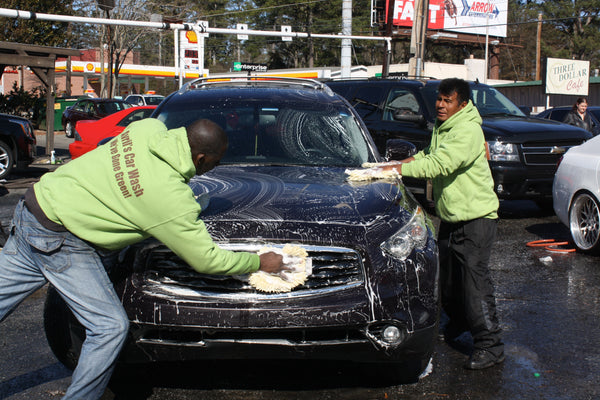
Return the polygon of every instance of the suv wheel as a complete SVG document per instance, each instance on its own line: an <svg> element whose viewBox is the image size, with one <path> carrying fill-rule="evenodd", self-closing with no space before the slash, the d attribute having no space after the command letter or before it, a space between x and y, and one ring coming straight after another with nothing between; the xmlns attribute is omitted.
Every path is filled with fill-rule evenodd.
<svg viewBox="0 0 600 400"><path fill-rule="evenodd" d="M10 173L12 169L14 162L13 154L10 146L5 142L0 140L0 179L6 178Z"/></svg>
<svg viewBox="0 0 600 400"><path fill-rule="evenodd" d="M44 327L48 343L53 353L60 362L67 368L72 370L76 367L85 335L83 328L78 324L64 301L54 287L49 286L44 306ZM76 329L72 329L73 325L77 326L81 332L76 334Z"/></svg>
<svg viewBox="0 0 600 400"><path fill-rule="evenodd" d="M74 136L74 127L72 123L73 122L67 121L65 127L65 133L66 137L71 138L75 137Z"/></svg>

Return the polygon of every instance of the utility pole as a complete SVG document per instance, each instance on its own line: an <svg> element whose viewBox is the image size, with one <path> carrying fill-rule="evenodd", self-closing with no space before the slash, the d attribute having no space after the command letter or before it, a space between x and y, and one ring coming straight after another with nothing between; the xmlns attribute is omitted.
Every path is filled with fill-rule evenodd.
<svg viewBox="0 0 600 400"><path fill-rule="evenodd" d="M351 51L352 41L346 38L341 40L341 78L351 78ZM343 0L342 7L342 35L349 36L352 34L352 0Z"/></svg>
<svg viewBox="0 0 600 400"><path fill-rule="evenodd" d="M101 30L100 58L100 64L101 70L100 74L101 88L99 95L101 97L109 97L108 93L112 93L109 89L107 94L106 84L105 57L105 46L108 47L105 43L104 39L106 33L107 39L107 43L110 43L111 39L111 33L110 26L105 27L103 26ZM106 19L110 19L110 12L115 6L115 0L97 0L100 9L105 12ZM112 74L112 62L108 69L110 71L109 74ZM111 77L109 77L109 82L111 82Z"/></svg>
<svg viewBox="0 0 600 400"><path fill-rule="evenodd" d="M388 0L387 10L386 17L386 23L385 36L391 37L393 28L394 6L396 0ZM391 45L386 47L386 49L382 65L382 77L385 78L389 75L389 67L391 60Z"/></svg>
<svg viewBox="0 0 600 400"><path fill-rule="evenodd" d="M542 13L539 13L538 16L537 30L536 53L536 80L540 80L541 78L541 42L542 20Z"/></svg>
<svg viewBox="0 0 600 400"><path fill-rule="evenodd" d="M415 0L415 11L411 34L410 52L412 56L409 61L409 75L416 77L417 79L421 77L423 69L423 62L425 50L425 43L428 19L429 0Z"/></svg>

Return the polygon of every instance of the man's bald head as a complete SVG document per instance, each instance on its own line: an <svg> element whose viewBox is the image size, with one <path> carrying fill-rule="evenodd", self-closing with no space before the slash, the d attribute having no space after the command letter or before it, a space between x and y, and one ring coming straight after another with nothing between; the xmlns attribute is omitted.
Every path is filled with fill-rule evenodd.
<svg viewBox="0 0 600 400"><path fill-rule="evenodd" d="M228 139L226 134L220 126L212 121L207 119L201 119L194 122L186 128L188 139L190 146L192 155L192 159L196 168L196 173L199 175L215 167L223 156L228 146Z"/></svg>
<svg viewBox="0 0 600 400"><path fill-rule="evenodd" d="M194 122L186 128L189 143L192 151L192 155L200 154L218 154L223 147L227 147L228 143L228 139L226 134L220 126L212 121L207 119L201 119Z"/></svg>

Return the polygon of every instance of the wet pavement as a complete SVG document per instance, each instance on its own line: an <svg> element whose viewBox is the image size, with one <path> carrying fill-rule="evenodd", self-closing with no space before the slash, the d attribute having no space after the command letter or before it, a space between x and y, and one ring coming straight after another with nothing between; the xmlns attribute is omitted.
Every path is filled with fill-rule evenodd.
<svg viewBox="0 0 600 400"><path fill-rule="evenodd" d="M337 363L285 361L267 362L208 362L146 366L114 375L122 377L104 396L102 400L117 399L216 399L403 399L600 399L600 350L598 344L600 322L600 258L577 253L560 254L526 246L527 242L540 239L567 240L569 232L552 213L542 211L532 201L501 202L498 238L491 259L492 276L496 285L497 303L506 349L506 361L501 365L482 371L467 371L461 367L467 355L441 341L436 342L431 372L417 384L395 385L380 381L377 370L363 366ZM30 297L0 325L0 349L4 355L0 360L0 400L58 399L70 381L70 372L57 362L46 343L42 320L44 288ZM55 168L46 164L38 164L7 182L8 194L0 197L0 222L6 224L21 193L46 170ZM463 337L465 346L469 346L468 337ZM57 148L62 139L57 135Z"/></svg>

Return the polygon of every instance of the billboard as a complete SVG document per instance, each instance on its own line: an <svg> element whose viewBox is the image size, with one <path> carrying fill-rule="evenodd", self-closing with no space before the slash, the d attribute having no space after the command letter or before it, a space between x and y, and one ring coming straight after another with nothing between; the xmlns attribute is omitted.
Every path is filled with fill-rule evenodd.
<svg viewBox="0 0 600 400"><path fill-rule="evenodd" d="M589 88L590 66L590 61L584 61L567 59L547 58L546 67L545 86L546 94L557 94L572 95L587 96Z"/></svg>
<svg viewBox="0 0 600 400"><path fill-rule="evenodd" d="M497 37L506 37L506 31L508 4L508 0L429 0L428 13L428 29L469 34L487 35ZM415 0L395 0L393 12L393 26L412 27L415 11ZM386 1L386 17L388 11Z"/></svg>

